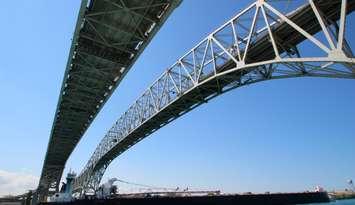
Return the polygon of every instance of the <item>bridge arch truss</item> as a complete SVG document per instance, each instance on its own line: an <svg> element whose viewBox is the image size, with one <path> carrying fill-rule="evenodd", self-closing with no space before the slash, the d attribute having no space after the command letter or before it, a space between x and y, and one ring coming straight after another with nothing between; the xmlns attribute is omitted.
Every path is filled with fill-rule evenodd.
<svg viewBox="0 0 355 205"><path fill-rule="evenodd" d="M323 0L291 1L292 11L285 11L273 1L258 0L239 13L208 36L178 60L161 75L132 105L117 121L106 134L98 146L82 172L74 182L74 189L83 191L97 188L105 171L111 162L120 154L161 127L198 106L230 90L254 83L267 80L300 77L322 77L355 79L355 59L350 46L346 40L345 35L347 15L355 9L355 0L337 0L331 1ZM309 53L309 48L313 49Z"/></svg>

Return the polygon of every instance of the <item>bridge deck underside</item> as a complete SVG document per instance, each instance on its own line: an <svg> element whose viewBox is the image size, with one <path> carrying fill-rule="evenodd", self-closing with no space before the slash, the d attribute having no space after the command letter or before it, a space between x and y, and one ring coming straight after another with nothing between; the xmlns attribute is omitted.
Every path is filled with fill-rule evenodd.
<svg viewBox="0 0 355 205"><path fill-rule="evenodd" d="M179 4L181 0L151 0L147 1L135 0L95 0L89 1L83 0L82 3L65 73L46 155L40 182L40 187L47 189L51 186L57 188L66 162L75 147L99 111L123 78L142 51L170 14Z"/></svg>
<svg viewBox="0 0 355 205"><path fill-rule="evenodd" d="M130 147L155 131L182 115L201 104L218 95L222 92L223 87L230 85L232 81L236 82L249 72L241 69L235 71L223 76L223 78L217 78L200 85L198 89L193 89L181 96L166 107L154 115L148 120L141 124L126 136L122 140L99 159L94 168L94 172L107 167L109 163L119 155ZM263 36L251 44L245 63L259 62L276 57L272 46L267 36ZM273 27L273 35L278 38L278 42L285 42L282 47L278 46L280 53L285 52L286 49L290 49L305 40L305 37L299 33L290 33L292 27L288 24L284 22ZM315 34L321 30L316 18L312 13L312 9L309 4L290 16L290 19L310 34ZM336 22L340 16L340 11L341 1L336 1L318 0L319 8L329 20ZM235 62L231 60L219 68L219 71L224 71L236 67ZM347 14L355 10L355 0L348 1Z"/></svg>

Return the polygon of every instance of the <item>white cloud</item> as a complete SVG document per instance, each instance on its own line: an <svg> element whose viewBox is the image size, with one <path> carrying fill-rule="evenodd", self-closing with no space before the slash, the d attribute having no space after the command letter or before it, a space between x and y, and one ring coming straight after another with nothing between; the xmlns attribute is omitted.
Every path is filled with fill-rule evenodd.
<svg viewBox="0 0 355 205"><path fill-rule="evenodd" d="M12 195L22 194L26 192L31 189L35 189L38 184L38 182L39 178L30 174L25 173L7 172L9 171L0 170L0 196L11 194Z"/></svg>

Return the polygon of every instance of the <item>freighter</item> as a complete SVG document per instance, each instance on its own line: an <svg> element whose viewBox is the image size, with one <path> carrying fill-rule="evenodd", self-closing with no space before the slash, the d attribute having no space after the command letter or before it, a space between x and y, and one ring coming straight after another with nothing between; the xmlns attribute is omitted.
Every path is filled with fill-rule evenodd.
<svg viewBox="0 0 355 205"><path fill-rule="evenodd" d="M219 191L190 191L186 189L180 191L179 188L169 191L164 191L156 192L152 191L148 192L130 193L127 194L117 193L117 187L114 182L119 181L125 183L129 183L129 182L113 178L99 187L95 193L89 193L83 196L77 198L72 193L71 181L76 177L72 174L68 174L67 183L62 186L61 192L53 195L47 203L41 203L44 205L60 204L61 205L129 205L211 205L260 205L284 205L299 204L314 203L329 202L328 193L318 186L315 191L298 193L274 193L254 194L249 192L242 194L224 194Z"/></svg>

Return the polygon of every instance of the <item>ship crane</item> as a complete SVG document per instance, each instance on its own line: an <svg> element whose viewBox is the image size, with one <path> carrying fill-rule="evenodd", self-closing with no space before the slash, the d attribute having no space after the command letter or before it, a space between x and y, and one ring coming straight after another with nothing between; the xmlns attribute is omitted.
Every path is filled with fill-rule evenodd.
<svg viewBox="0 0 355 205"><path fill-rule="evenodd" d="M96 191L95 196L100 199L104 199L111 198L112 196L117 194L118 189L116 185L113 184L116 182L118 182L130 185L132 185L146 188L150 192L152 192L152 190L164 190L165 192L170 191L174 191L175 189L168 188L162 187L158 187L149 185L141 184L130 182L120 179L115 178L111 178L105 183L100 186Z"/></svg>

